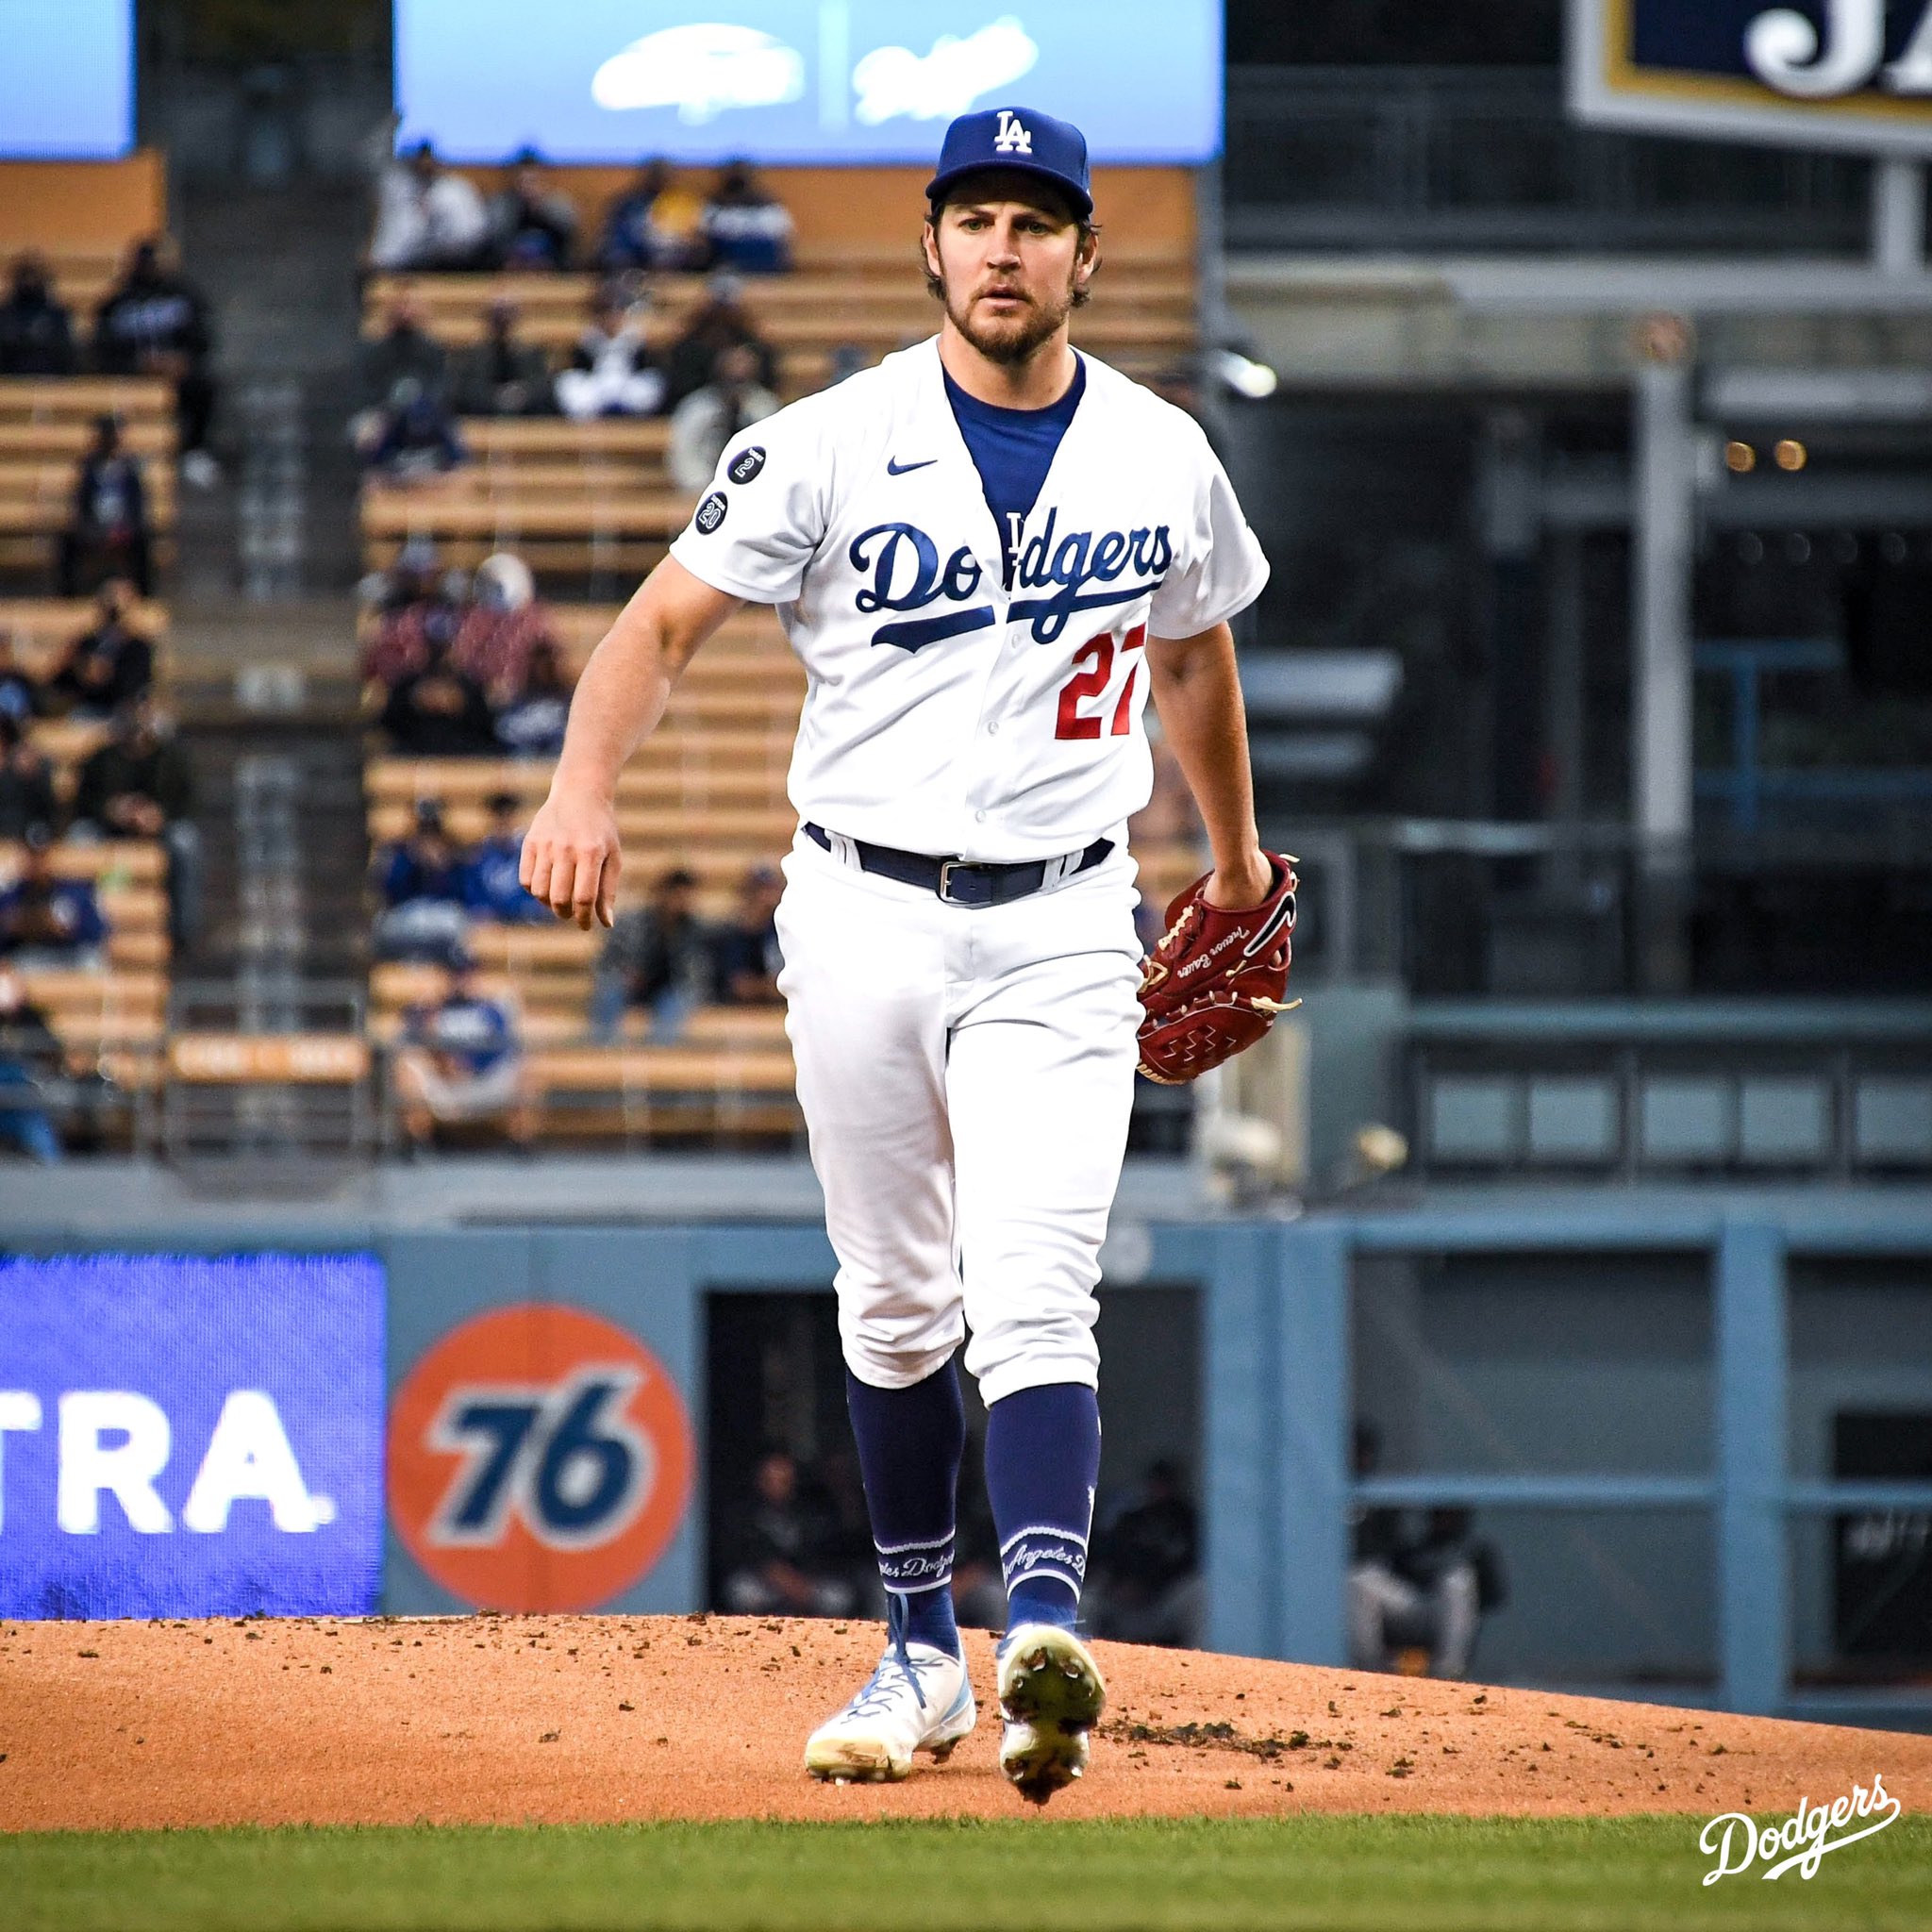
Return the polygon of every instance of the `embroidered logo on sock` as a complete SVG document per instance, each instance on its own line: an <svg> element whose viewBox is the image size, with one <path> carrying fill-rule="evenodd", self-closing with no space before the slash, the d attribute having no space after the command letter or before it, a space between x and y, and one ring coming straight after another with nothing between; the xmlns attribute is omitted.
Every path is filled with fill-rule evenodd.
<svg viewBox="0 0 1932 1932"><path fill-rule="evenodd" d="M1083 1584L1087 1560L1087 1538L1072 1531L1048 1525L1033 1525L1017 1532L1001 1548L1003 1577L1008 1593L1025 1577L1042 1574L1056 1576L1066 1582L1077 1595Z"/></svg>
<svg viewBox="0 0 1932 1932"><path fill-rule="evenodd" d="M955 1539L951 1533L941 1539L887 1546L874 1543L882 1582L889 1591L918 1591L938 1587L950 1582L953 1570Z"/></svg>

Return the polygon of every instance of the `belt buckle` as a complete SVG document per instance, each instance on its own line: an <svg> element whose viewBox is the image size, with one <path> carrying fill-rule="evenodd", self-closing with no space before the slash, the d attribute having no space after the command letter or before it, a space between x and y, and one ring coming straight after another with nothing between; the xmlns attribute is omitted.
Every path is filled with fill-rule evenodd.
<svg viewBox="0 0 1932 1932"><path fill-rule="evenodd" d="M942 903L957 905L961 903L951 896L951 882L953 871L968 863L958 858L941 860L939 877L936 891Z"/></svg>

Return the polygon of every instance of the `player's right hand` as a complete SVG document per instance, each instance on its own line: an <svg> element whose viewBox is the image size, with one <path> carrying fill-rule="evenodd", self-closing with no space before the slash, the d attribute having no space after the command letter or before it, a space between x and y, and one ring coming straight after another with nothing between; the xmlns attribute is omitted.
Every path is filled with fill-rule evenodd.
<svg viewBox="0 0 1932 1932"><path fill-rule="evenodd" d="M612 927L622 862L619 832L613 805L607 799L579 797L555 789L530 824L523 843L520 869L522 886L561 919L574 919L580 930L590 931L593 920L606 928Z"/></svg>

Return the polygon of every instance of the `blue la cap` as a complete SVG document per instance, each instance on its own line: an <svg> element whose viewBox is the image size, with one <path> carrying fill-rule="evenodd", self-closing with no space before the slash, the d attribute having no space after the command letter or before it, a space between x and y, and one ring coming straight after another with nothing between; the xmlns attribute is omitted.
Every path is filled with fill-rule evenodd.
<svg viewBox="0 0 1932 1932"><path fill-rule="evenodd" d="M946 131L936 175L926 187L927 201L938 203L956 181L970 173L991 168L1011 169L1048 179L1067 196L1078 216L1085 220L1092 209L1087 145L1083 134L1071 124L1025 108L1012 107L977 111L956 118Z"/></svg>

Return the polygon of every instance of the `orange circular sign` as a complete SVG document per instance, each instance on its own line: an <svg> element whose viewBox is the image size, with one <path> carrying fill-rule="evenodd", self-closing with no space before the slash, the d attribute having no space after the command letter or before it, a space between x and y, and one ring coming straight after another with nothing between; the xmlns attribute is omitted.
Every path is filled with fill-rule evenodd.
<svg viewBox="0 0 1932 1932"><path fill-rule="evenodd" d="M391 1408L388 1485L391 1516L402 1541L425 1571L450 1592L477 1607L525 1612L587 1611L607 1603L639 1581L660 1557L682 1521L690 1498L694 1457L690 1419L675 1381L655 1356L622 1327L580 1308L533 1302L492 1310L449 1332L416 1363L396 1392Z"/></svg>

